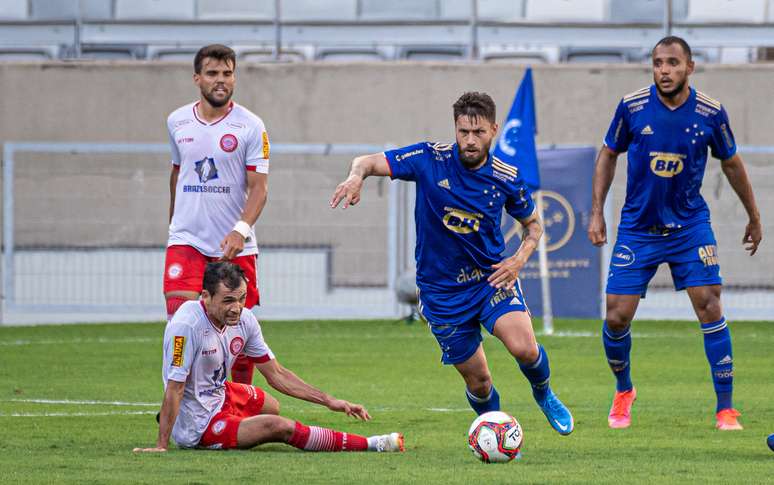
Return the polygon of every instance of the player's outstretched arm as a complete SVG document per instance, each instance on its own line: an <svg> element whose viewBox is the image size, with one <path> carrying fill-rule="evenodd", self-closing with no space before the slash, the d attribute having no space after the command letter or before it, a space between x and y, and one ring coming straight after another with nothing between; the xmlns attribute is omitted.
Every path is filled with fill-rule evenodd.
<svg viewBox="0 0 774 485"><path fill-rule="evenodd" d="M514 255L492 266L495 271L488 277L489 284L497 288L504 288L508 290L513 288L520 272L536 248L539 240L543 233L543 226L537 213L533 212L528 218L519 220L519 222L523 227L522 238L522 242L517 251Z"/></svg>
<svg viewBox="0 0 774 485"><path fill-rule="evenodd" d="M744 248L749 252L751 256L755 254L762 239L762 227L760 219L760 214L756 204L752 187L743 162L740 155L736 154L730 158L721 162L722 169L726 177L742 203L748 215L748 220L743 238L742 243L748 245Z"/></svg>
<svg viewBox="0 0 774 485"><path fill-rule="evenodd" d="M165 391L164 398L159 416L159 429L156 447L152 448L134 448L133 452L166 452L168 448L169 439L178 414L185 387L185 382L180 382L169 380Z"/></svg>
<svg viewBox="0 0 774 485"><path fill-rule="evenodd" d="M222 260L230 260L237 256L244 248L244 244L251 228L257 220L265 206L267 200L268 186L268 174L249 171L247 172L247 198L240 219L237 223L232 231L227 234L221 242L220 246L223 253Z"/></svg>
<svg viewBox="0 0 774 485"><path fill-rule="evenodd" d="M331 208L335 208L343 200L343 204L342 208L346 209L350 205L354 205L358 203L360 199L360 194L364 179L369 176L390 176L390 168L385 157L384 153L374 154L356 157L352 162L349 174L346 180L339 184L334 192L330 204Z"/></svg>
<svg viewBox="0 0 774 485"><path fill-rule="evenodd" d="M284 394L310 402L322 405L333 411L345 413L349 416L363 420L369 420L370 416L366 409L361 405L335 398L308 384L291 371L278 363L276 359L272 359L267 362L255 365L271 387Z"/></svg>
<svg viewBox="0 0 774 485"><path fill-rule="evenodd" d="M595 166L592 185L592 208L588 231L589 240L596 246L601 246L607 242L606 225L604 217L604 203L615 174L616 165L618 154L607 147L603 146L598 155Z"/></svg>

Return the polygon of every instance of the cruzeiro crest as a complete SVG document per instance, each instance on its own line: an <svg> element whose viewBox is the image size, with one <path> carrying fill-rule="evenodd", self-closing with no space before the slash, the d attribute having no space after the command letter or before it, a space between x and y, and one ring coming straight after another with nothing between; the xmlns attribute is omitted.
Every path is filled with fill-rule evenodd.
<svg viewBox="0 0 774 485"><path fill-rule="evenodd" d="M502 152L511 157L515 156L517 151L515 145L518 145L519 134L522 124L521 120L517 118L509 119L502 129L502 134L498 142L498 146Z"/></svg>
<svg viewBox="0 0 774 485"><path fill-rule="evenodd" d="M567 199L560 194L556 192L548 190L541 190L543 197L543 222L546 240L546 248L549 253L559 249L567 243L573 235L575 226L575 212ZM506 245L511 246L511 239L515 236L519 236L513 241L517 249L521 236L521 225L515 222L505 234ZM504 222L508 221L507 217L502 219Z"/></svg>
<svg viewBox="0 0 774 485"><path fill-rule="evenodd" d="M217 179L218 175L217 169L213 158L210 157L206 157L201 160L195 162L195 171L199 177L200 183L204 184L210 180Z"/></svg>

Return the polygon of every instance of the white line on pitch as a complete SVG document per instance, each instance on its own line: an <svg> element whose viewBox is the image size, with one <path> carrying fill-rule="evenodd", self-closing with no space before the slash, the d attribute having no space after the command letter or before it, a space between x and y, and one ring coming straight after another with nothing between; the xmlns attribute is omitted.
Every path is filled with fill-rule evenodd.
<svg viewBox="0 0 774 485"><path fill-rule="evenodd" d="M103 344L130 343L138 343L159 342L163 341L161 337L156 338L138 337L130 337L128 338L120 338L116 339L106 338L79 338L63 340L26 340L22 339L5 341L0 341L0 346L15 346L38 345L57 345L93 343Z"/></svg>
<svg viewBox="0 0 774 485"><path fill-rule="evenodd" d="M8 414L0 413L0 418L3 417L66 417L89 416L100 416L123 415L151 415L157 413L154 411L116 411L114 412L107 412L87 413L83 412L69 413L62 412L46 413L12 413Z"/></svg>
<svg viewBox="0 0 774 485"><path fill-rule="evenodd" d="M160 407L160 403L134 402L110 401L75 400L62 400L40 399L10 399L6 400L0 400L0 402L14 402L27 403L50 404L90 405L121 406L147 406Z"/></svg>

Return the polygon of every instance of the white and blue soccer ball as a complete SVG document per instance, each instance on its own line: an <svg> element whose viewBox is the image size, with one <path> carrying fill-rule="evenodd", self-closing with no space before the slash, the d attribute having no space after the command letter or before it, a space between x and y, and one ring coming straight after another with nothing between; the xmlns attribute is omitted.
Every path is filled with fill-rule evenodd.
<svg viewBox="0 0 774 485"><path fill-rule="evenodd" d="M523 431L521 426L513 416L500 411L491 411L478 416L470 426L468 434L468 443L471 450L476 457L486 463L506 463L519 456L523 440Z"/></svg>

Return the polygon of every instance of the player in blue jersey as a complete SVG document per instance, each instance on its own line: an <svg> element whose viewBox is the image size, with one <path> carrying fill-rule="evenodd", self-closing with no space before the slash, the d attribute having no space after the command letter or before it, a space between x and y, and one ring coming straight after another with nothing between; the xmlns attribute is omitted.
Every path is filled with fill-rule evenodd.
<svg viewBox="0 0 774 485"><path fill-rule="evenodd" d="M483 349L480 326L503 342L532 386L533 395L553 428L563 436L573 431L573 417L549 387L549 362L544 348L537 344L529 315L519 283L518 274L536 247L543 230L528 190L515 167L489 155L489 150L497 129L494 100L484 93L464 93L453 106L456 144L421 143L386 152L358 157L353 160L348 178L337 187L331 201L331 208L343 201L343 208L358 203L364 179L369 176L387 176L416 183L416 244L417 284L420 291L418 309L441 347L443 364L454 365L465 381L467 399L477 414L500 409L499 396L493 384ZM503 258L501 254L505 248L501 227L503 209L523 225L523 241L516 254Z"/></svg>
<svg viewBox="0 0 774 485"><path fill-rule="evenodd" d="M720 302L721 286L716 241L711 228L709 210L700 193L708 152L721 161L722 170L750 217L742 241L751 255L755 254L762 237L760 217L742 159L738 154L726 111L720 103L689 86L688 80L694 69L690 47L683 39L671 36L658 41L652 52L653 84L623 97L614 116L597 159L593 182L592 214L588 231L591 242L596 245L606 244L606 228L603 213L604 202L613 178L618 154L627 152L627 192L608 274L606 319L603 326L603 343L607 359L617 381L616 391L608 419L611 428L627 428L631 422L631 408L637 394L630 377L631 323L641 297L645 296L648 283L661 263L669 263L676 291L686 289L700 323L717 399L716 428L723 430L742 430L732 404L733 358L730 333Z"/></svg>

